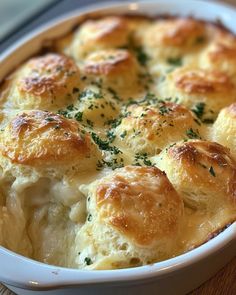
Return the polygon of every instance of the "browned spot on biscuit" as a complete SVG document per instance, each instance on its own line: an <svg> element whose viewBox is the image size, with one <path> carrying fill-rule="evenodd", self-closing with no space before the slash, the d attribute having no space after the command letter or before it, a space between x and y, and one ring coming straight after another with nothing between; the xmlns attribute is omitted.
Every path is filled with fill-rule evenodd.
<svg viewBox="0 0 236 295"><path fill-rule="evenodd" d="M123 175L121 171L117 173L108 181L104 181L98 186L96 191L97 197L97 204L100 209L103 218L110 224L140 245L149 246L158 241L158 238L164 237L176 231L182 214L182 201L179 197L167 178L165 173L154 167L140 167L128 166L122 169L126 173Z"/></svg>
<svg viewBox="0 0 236 295"><path fill-rule="evenodd" d="M229 45L218 43L217 43L215 48L211 51L209 53L209 57L213 63L215 61L217 62L218 59L236 59L236 46L233 47Z"/></svg>
<svg viewBox="0 0 236 295"><path fill-rule="evenodd" d="M52 113L41 111L30 111L32 112L20 114L12 120L6 128L1 139L1 150L3 155L9 158L12 162L29 165L50 165L53 163L75 163L80 159L90 156L91 148L90 138L89 138L88 134L80 132L81 127L75 121L71 121L60 116Z"/></svg>
<svg viewBox="0 0 236 295"><path fill-rule="evenodd" d="M114 73L122 74L123 71L130 70L130 68L135 67L136 67L135 60L131 53L129 51L125 50L118 50L113 49L115 50L104 50L92 53L86 60L84 69L86 73L90 74L103 75L108 75Z"/></svg>
<svg viewBox="0 0 236 295"><path fill-rule="evenodd" d="M229 90L233 90L234 86L228 75L226 73L214 71L196 70L191 70L187 72L186 72L175 77L175 83L178 88L189 94L195 94L193 93L199 94L210 93L221 92Z"/></svg>
<svg viewBox="0 0 236 295"><path fill-rule="evenodd" d="M60 92L64 93L68 93L67 84L71 82L74 84L79 81L79 70L73 60L68 57L62 55L54 54L48 54L44 56L31 59L27 64L28 69L28 73L20 79L17 83L19 91L23 93L29 93L37 96L46 97L52 97ZM76 79L76 81L73 80Z"/></svg>

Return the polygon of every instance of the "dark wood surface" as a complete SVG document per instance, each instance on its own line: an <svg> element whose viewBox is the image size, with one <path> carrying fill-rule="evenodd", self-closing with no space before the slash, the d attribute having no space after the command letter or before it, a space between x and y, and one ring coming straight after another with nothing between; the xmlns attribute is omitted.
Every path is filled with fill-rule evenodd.
<svg viewBox="0 0 236 295"><path fill-rule="evenodd" d="M189 294L190 295L236 295L236 257L229 263L212 278L206 282L198 288Z"/></svg>

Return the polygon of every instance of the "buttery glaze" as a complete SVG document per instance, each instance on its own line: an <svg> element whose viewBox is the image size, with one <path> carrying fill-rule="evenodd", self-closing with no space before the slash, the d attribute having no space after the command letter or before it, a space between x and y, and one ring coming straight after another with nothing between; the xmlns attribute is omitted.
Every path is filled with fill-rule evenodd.
<svg viewBox="0 0 236 295"><path fill-rule="evenodd" d="M31 58L18 68L1 87L0 101L0 244L18 253L49 264L84 269L112 269L144 265L170 258L190 250L206 242L236 219L236 90L236 44L236 37L219 26L189 18L163 18L153 19L123 16L108 16L100 18L87 20L68 36L54 42L54 52Z"/></svg>

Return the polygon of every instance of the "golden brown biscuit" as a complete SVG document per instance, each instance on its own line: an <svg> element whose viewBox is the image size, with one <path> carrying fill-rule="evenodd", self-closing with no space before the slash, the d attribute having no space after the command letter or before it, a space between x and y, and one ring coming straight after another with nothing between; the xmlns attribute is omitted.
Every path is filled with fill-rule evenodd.
<svg viewBox="0 0 236 295"><path fill-rule="evenodd" d="M211 212L216 212L223 206L232 206L235 214L236 202L236 163L232 157L228 149L219 144L212 142L196 140L187 142L179 143L162 152L160 155L159 161L157 161L159 168L165 171L170 180L178 192L182 195L187 206L197 209L206 209Z"/></svg>
<svg viewBox="0 0 236 295"><path fill-rule="evenodd" d="M227 73L214 70L205 70L197 68L184 68L177 69L167 75L166 79L159 85L159 91L162 97L177 99L178 102L194 110L199 103L204 104L204 114L202 114L202 119L211 120L215 118L221 109L235 101L236 97L235 84Z"/></svg>
<svg viewBox="0 0 236 295"><path fill-rule="evenodd" d="M42 56L33 58L28 61L15 73L10 87L6 104L6 107L17 109L26 109L57 110L64 106L72 103L74 99L74 90L80 86L80 75L79 70L73 60L66 56L52 53Z"/></svg>
<svg viewBox="0 0 236 295"><path fill-rule="evenodd" d="M96 149L88 133L86 133L76 121L69 120L59 115L44 111L37 111L39 110L26 113L22 113L9 122L5 129L1 132L0 139L0 147L2 155L14 163L38 167L73 166L78 166L82 169L88 169L90 164L94 163L97 153Z"/></svg>
<svg viewBox="0 0 236 295"><path fill-rule="evenodd" d="M95 263L94 267L102 268L103 260L106 256L110 257L110 265L105 267L114 268L125 267L132 266L132 263L140 265L158 261L161 257L168 256L175 247L175 243L179 233L182 222L183 214L183 202L174 189L164 173L154 167L143 167L128 166L119 169L82 189L88 195L88 220L77 237L79 255L78 262L84 264L84 255L88 255L88 249L89 245L93 246L97 251L91 259Z"/></svg>
<svg viewBox="0 0 236 295"><path fill-rule="evenodd" d="M127 24L124 18L117 16L110 16L95 20L89 20L85 22L80 26L75 34L72 42L70 51L72 55L75 59L80 60L84 58L88 54L93 51L104 49L115 48L123 46L127 44L128 40L128 36L129 32Z"/></svg>
<svg viewBox="0 0 236 295"><path fill-rule="evenodd" d="M153 59L159 59L163 60L170 58L174 58L179 57L187 53L191 49L199 48L198 47L206 37L206 27L203 22L188 18L174 18L172 19L158 20L151 24L148 28L143 35L143 44L146 51Z"/></svg>
<svg viewBox="0 0 236 295"><path fill-rule="evenodd" d="M101 50L94 52L86 57L83 69L85 74L94 79L98 80L102 83L104 88L110 88L119 93L122 98L127 95L135 94L140 91L140 87L138 83L138 76L139 70L137 62L135 58L128 50L120 49L111 49L107 50Z"/></svg>
<svg viewBox="0 0 236 295"><path fill-rule="evenodd" d="M221 110L213 126L212 131L212 136L213 140L229 148L232 154L236 157L236 102L228 107Z"/></svg>
<svg viewBox="0 0 236 295"><path fill-rule="evenodd" d="M115 131L116 137L116 142L124 145L130 148L135 153L147 153L150 155L158 154L163 148L177 141L190 138L201 138L201 124L189 110L183 106L169 102L160 102L155 105L150 105L144 106L135 104L128 107L127 112L128 115L123 118L120 125L118 125Z"/></svg>
<svg viewBox="0 0 236 295"><path fill-rule="evenodd" d="M211 41L200 57L200 67L208 69L215 69L227 72L228 74L233 75L236 73L236 38L234 35L224 31L218 30L213 36Z"/></svg>

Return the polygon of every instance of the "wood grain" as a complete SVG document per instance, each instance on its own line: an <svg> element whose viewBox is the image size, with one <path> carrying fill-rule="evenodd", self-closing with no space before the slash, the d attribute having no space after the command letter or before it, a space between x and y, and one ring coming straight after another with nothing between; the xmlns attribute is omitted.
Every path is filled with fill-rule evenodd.
<svg viewBox="0 0 236 295"><path fill-rule="evenodd" d="M190 295L236 295L236 256L230 263L221 270L211 279L189 294Z"/></svg>

